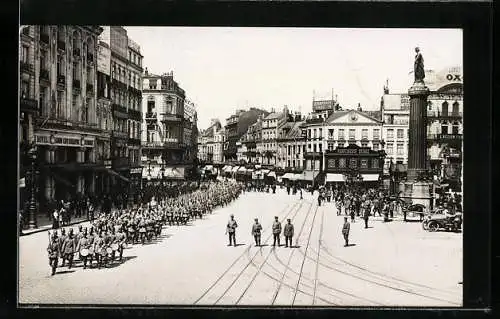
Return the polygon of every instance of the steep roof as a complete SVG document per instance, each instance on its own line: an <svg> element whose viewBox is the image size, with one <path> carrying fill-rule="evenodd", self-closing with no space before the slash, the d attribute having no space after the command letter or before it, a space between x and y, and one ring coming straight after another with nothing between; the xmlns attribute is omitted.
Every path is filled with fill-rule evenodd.
<svg viewBox="0 0 500 319"><path fill-rule="evenodd" d="M381 122L381 120L373 117L371 114L366 113L366 112L354 110L345 110L341 111L337 111L330 115L326 121L330 123L348 114L353 112L372 120L377 122Z"/></svg>
<svg viewBox="0 0 500 319"><path fill-rule="evenodd" d="M288 139L301 138L302 136L302 129L299 127L305 122L301 121L299 122L289 122L293 125L292 126L285 138Z"/></svg>
<svg viewBox="0 0 500 319"><path fill-rule="evenodd" d="M265 116L264 120L271 120L280 118L282 116L282 112L274 112L272 113L270 113L266 118Z"/></svg>

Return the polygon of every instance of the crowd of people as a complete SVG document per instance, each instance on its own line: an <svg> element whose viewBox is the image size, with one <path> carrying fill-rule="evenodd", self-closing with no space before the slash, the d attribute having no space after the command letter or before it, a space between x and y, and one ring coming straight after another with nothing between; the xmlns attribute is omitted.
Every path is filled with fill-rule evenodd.
<svg viewBox="0 0 500 319"><path fill-rule="evenodd" d="M97 268L105 267L117 261L122 261L124 248L128 245L145 244L160 236L164 226L184 225L191 220L202 217L206 214L212 213L217 207L225 206L239 197L243 189L241 184L231 180L213 181L201 184L197 189L171 197L165 194L161 197L152 197L149 202L137 205L133 208L117 209L110 212L101 209L97 210L89 228L80 226L76 235L71 227L67 232L65 228L61 229L59 234L57 228L52 232L47 250L49 255L49 263L54 276L60 258L63 268L67 262L69 269L73 266L75 254L82 263L84 269L93 267L94 260Z"/></svg>

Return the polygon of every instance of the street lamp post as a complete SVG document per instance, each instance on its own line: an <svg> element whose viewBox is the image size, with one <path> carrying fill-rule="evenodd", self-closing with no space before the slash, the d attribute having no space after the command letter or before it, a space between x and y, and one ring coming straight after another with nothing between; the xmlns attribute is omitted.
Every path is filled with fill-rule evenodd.
<svg viewBox="0 0 500 319"><path fill-rule="evenodd" d="M36 146L32 146L29 152L29 156L31 160L31 180L30 191L29 214L29 219L28 223L29 229L33 229L37 228L36 204L36 171L35 164L37 156L36 153Z"/></svg>

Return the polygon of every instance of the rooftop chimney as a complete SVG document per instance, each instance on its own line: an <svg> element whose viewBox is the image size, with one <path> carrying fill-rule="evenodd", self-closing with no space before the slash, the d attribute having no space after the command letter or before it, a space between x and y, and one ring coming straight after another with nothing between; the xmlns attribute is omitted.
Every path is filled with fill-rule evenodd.
<svg viewBox="0 0 500 319"><path fill-rule="evenodd" d="M147 77L148 73L148 69L146 66L145 70L145 74Z"/></svg>

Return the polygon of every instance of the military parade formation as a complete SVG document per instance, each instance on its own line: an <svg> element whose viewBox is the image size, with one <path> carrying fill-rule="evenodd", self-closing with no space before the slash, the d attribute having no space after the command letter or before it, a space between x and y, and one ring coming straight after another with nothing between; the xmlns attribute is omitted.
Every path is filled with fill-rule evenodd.
<svg viewBox="0 0 500 319"><path fill-rule="evenodd" d="M69 269L73 267L76 255L79 261L83 263L83 269L93 268L95 259L95 266L99 269L117 261L122 263L124 249L129 245L144 244L160 237L164 226L186 225L190 220L201 218L206 214L212 213L217 207L225 206L239 197L242 191L242 184L229 180L224 181L203 183L196 191L169 198L164 196L158 200L153 197L149 203L130 209L117 210L110 213L100 212L95 220L91 221L90 228L79 226L76 235L71 227L66 233L66 228L60 229L60 234L55 230L49 234L49 244L47 248L51 273L55 275L60 259L62 268L67 264Z"/></svg>

